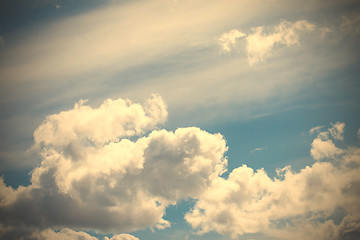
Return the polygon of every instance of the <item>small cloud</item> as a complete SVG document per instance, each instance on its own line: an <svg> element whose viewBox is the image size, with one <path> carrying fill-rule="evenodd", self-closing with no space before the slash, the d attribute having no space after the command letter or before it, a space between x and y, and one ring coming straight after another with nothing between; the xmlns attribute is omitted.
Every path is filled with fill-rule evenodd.
<svg viewBox="0 0 360 240"><path fill-rule="evenodd" d="M313 159L318 161L327 158L333 158L338 155L342 154L343 152L342 150L336 147L332 140L327 140L325 141L319 138L316 138L311 145L311 150L310 152Z"/></svg>
<svg viewBox="0 0 360 240"><path fill-rule="evenodd" d="M312 31L316 29L315 25L305 20L301 20L294 23L283 20L280 23L280 24L269 30L262 26L252 29L253 33L248 35L247 39L247 48L246 48L249 64L252 65L263 61L267 58L271 56L273 48L277 45L284 45L288 47L294 45L299 45L299 38L300 32L308 31Z"/></svg>
<svg viewBox="0 0 360 240"><path fill-rule="evenodd" d="M257 148L256 148L252 150L251 150L250 154L252 154L256 152L265 150L266 148L259 147Z"/></svg>
<svg viewBox="0 0 360 240"><path fill-rule="evenodd" d="M314 127L309 130L309 134L311 135L315 133L316 132L317 134L320 130L321 129L325 126L317 126L315 127Z"/></svg>
<svg viewBox="0 0 360 240"><path fill-rule="evenodd" d="M235 29L234 29L227 33L224 33L218 40L219 44L222 48L222 53L227 54L229 54L234 46L237 40L245 37L247 35Z"/></svg>
<svg viewBox="0 0 360 240"><path fill-rule="evenodd" d="M345 123L336 122L335 124L331 124L331 128L328 129L328 131L324 131L319 133L316 139L314 139L311 145L311 150L310 152L313 159L319 161L323 159L331 159L343 153L343 151L335 146L334 142L330 139L332 136L332 139L337 140L342 140L344 139L343 132L344 134ZM312 133L316 131L317 133L322 127L323 129L323 126L319 126L314 128L313 128L308 132Z"/></svg>
<svg viewBox="0 0 360 240"><path fill-rule="evenodd" d="M344 136L343 136L345 125L345 123L336 122L335 124L331 124L332 126L329 130L329 132L334 139L339 140L344 140Z"/></svg>
<svg viewBox="0 0 360 240"><path fill-rule="evenodd" d="M222 35L218 40L219 44L222 49L222 53L230 54L236 43L240 39L246 39L246 51L248 59L249 65L252 65L261 62L270 57L275 46L279 46L284 45L288 47L294 45L299 45L300 32L306 32L316 30L317 26L311 23L306 20L300 20L293 23L288 21L282 20L277 26L270 28L263 26L256 27L251 29L252 33L248 34L243 33L238 30L234 29L229 32ZM319 29L323 32L327 32L331 30L330 29Z"/></svg>

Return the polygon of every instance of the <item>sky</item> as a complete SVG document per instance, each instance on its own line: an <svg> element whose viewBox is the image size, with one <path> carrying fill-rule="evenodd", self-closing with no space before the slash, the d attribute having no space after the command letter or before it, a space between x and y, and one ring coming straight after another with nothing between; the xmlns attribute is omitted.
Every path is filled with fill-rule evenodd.
<svg viewBox="0 0 360 240"><path fill-rule="evenodd" d="M0 239L51 240L270 240L351 240L360 238L360 5L357 0L191 0L2 0L0 7Z"/></svg>

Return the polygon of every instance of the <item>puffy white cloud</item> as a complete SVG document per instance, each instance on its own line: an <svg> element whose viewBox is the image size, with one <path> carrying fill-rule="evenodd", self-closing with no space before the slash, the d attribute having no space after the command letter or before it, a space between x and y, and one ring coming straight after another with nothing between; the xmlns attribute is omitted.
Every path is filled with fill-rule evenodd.
<svg viewBox="0 0 360 240"><path fill-rule="evenodd" d="M235 29L234 29L226 33L225 33L218 39L219 43L222 48L222 52L225 53L230 53L232 49L232 48L238 39L244 38L247 35Z"/></svg>
<svg viewBox="0 0 360 240"><path fill-rule="evenodd" d="M224 153L227 149L225 139L219 134L211 134L196 128L180 128L173 132L162 130L154 130L146 135L141 135L165 121L167 113L165 104L160 97L154 96L142 106L121 99L115 100L108 100L98 108L93 108L82 103L76 104L73 109L49 116L34 133L34 149L39 150L42 160L41 165L31 171L31 185L14 189L5 185L3 181L0 181L1 194L0 215L4 227L18 225L38 229L61 227L76 227L80 229L92 229L117 233L151 227L162 229L171 225L163 217L168 204L175 204L178 200L198 197L224 172L227 162ZM124 235L117 238L125 238Z"/></svg>
<svg viewBox="0 0 360 240"><path fill-rule="evenodd" d="M237 40L244 38L246 41L246 51L248 59L249 64L252 65L263 61L272 55L272 51L275 46L279 46L283 45L288 46L295 45L299 45L300 32L312 31L318 28L313 24L305 20L300 20L293 23L285 20L282 20L278 25L272 28L267 28L263 26L253 28L251 33L247 34L243 33L236 29L232 30L228 33L223 34L218 40L223 52L226 53L230 53L232 49L235 45Z"/></svg>
<svg viewBox="0 0 360 240"><path fill-rule="evenodd" d="M360 170L359 166L360 148L354 147L340 150L344 153L334 162L317 162L303 169L299 172L292 172L290 166L278 171L278 178L270 178L263 169L255 171L251 168L244 165L233 170L227 179L220 178L199 198L191 212L186 214L185 218L200 234L212 231L216 231L221 234L226 234L234 237L250 233L262 232L267 235L281 239L344 239L352 234L359 234L360 207L357 203L360 198L358 187L360 180ZM338 208L342 211L344 216L334 216ZM336 224L335 221L341 222Z"/></svg>
<svg viewBox="0 0 360 240"><path fill-rule="evenodd" d="M344 135L343 137L345 127L345 123L336 122L335 124L332 124L332 126L329 130L329 132L334 139L337 140L344 140Z"/></svg>
<svg viewBox="0 0 360 240"><path fill-rule="evenodd" d="M272 29L267 31L264 27L257 27L253 29L253 33L248 35L246 39L247 43L246 49L249 62L250 65L263 61L272 55L272 49L277 45L287 45L285 46L298 45L299 41L300 32L307 31L311 31L316 28L314 24L312 24L305 20L301 20L293 23L283 20L276 26Z"/></svg>
<svg viewBox="0 0 360 240"><path fill-rule="evenodd" d="M342 123L338 122L334 124L331 125L333 126L327 130L329 131L324 131L319 133L317 138L313 140L312 144L311 145L311 156L316 160L321 160L327 158L333 158L338 155L342 154L343 152L341 149L337 148L333 142L330 138L331 137L335 140L342 140L344 139L343 135L345 126L345 123Z"/></svg>
<svg viewBox="0 0 360 240"><path fill-rule="evenodd" d="M85 101L78 101L72 110L60 112L61 113L48 116L44 122L38 127L34 133L34 137L35 145L48 145L55 148L60 147L68 147L70 152L72 147L71 144L92 144L99 145L110 141L114 141L119 138L128 137L141 134L148 130L154 129L156 125L164 123L167 117L167 113L166 106L161 97L154 95L142 106L139 104L133 103L129 100L118 99L114 100L108 99L99 107L94 109L90 106L84 105Z"/></svg>
<svg viewBox="0 0 360 240"><path fill-rule="evenodd" d="M343 152L342 150L336 147L332 140L323 140L319 138L315 139L314 139L311 145L312 147L310 152L312 157L316 160L321 160L325 158L333 158Z"/></svg>

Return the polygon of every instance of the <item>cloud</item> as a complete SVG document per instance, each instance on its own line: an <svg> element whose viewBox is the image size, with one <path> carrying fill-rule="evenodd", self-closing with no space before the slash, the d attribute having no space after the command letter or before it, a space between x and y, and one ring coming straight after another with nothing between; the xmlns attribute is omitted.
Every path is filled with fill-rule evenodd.
<svg viewBox="0 0 360 240"><path fill-rule="evenodd" d="M271 179L262 168L256 171L245 165L235 169L230 174L228 179L220 178L201 196L190 213L185 214L185 218L193 228L197 229L199 234L215 231L221 234L227 234L234 238L240 235L262 232L266 235L283 239L344 239L344 235L359 234L360 228L359 222L360 216L360 209L357 203L360 199L360 195L357 187L360 181L360 148L353 147L341 150L344 154L338 157L336 162L317 162L297 172L292 172L290 166L278 171L279 178ZM339 210L342 214L335 215Z"/></svg>
<svg viewBox="0 0 360 240"><path fill-rule="evenodd" d="M323 127L324 129L324 126L318 126L311 128L309 131L309 133L310 135L316 133L314 132L319 132Z"/></svg>
<svg viewBox="0 0 360 240"><path fill-rule="evenodd" d="M285 20L282 20L278 25L272 28L266 28L263 26L257 27L252 29L252 33L246 34L239 31L235 29L230 31L230 32L222 35L218 40L223 52L226 53L230 53L237 40L244 38L246 41L246 51L248 59L249 64L252 65L263 61L271 56L272 56L273 48L277 46L281 46L284 45L288 47L294 45L299 45L300 33L314 30L318 27L306 20L300 20L293 23Z"/></svg>
<svg viewBox="0 0 360 240"><path fill-rule="evenodd" d="M337 140L344 140L344 136L343 135L344 133L345 123L336 122L335 124L331 124L332 126L329 130L329 132L334 139Z"/></svg>
<svg viewBox="0 0 360 240"><path fill-rule="evenodd" d="M342 123L338 122L334 124L330 124L333 126L327 130L329 131L324 131L319 133L317 138L313 140L313 141L311 145L311 156L316 160L321 160L327 158L333 158L343 153L342 149L337 148L333 142L330 138L331 137L335 140L342 140L344 139L343 135L345 126L345 123Z"/></svg>
<svg viewBox="0 0 360 240"><path fill-rule="evenodd" d="M110 238L105 237L105 239L103 240L139 240L139 239L129 234L118 234L120 235L116 235L109 239Z"/></svg>
<svg viewBox="0 0 360 240"><path fill-rule="evenodd" d="M149 130L153 129L159 124L163 124L167 117L167 113L166 106L161 97L154 95L142 106L139 104L133 103L129 100L119 99L115 100L107 99L99 108L93 109L92 107L85 105L86 101L78 101L72 110L60 112L61 113L48 116L42 124L38 127L34 133L34 139L36 147L50 145L55 148L62 147L69 147L68 151L71 152L72 144L84 144L86 140L88 144L101 145L107 142L114 141L126 137L140 135Z"/></svg>
<svg viewBox="0 0 360 240"><path fill-rule="evenodd" d="M40 232L36 232L32 234L30 238L33 240L99 240L99 239L93 236L92 236L85 232L79 231L75 231L71 229L67 228L64 228L59 231L56 231L56 232L51 229L47 229ZM115 235L109 239L108 237L105 237L104 240L139 240L139 239L132 235L128 234L118 234L120 235Z"/></svg>
<svg viewBox="0 0 360 240"><path fill-rule="evenodd" d="M258 151L262 151L266 149L265 148L259 147L260 148L256 148L250 151L250 154L252 154Z"/></svg>
<svg viewBox="0 0 360 240"><path fill-rule="evenodd" d="M225 33L218 39L219 43L222 48L222 52L225 53L230 53L232 49L232 48L238 39L244 38L247 35L235 29L234 29L227 33Z"/></svg>
<svg viewBox="0 0 360 240"><path fill-rule="evenodd" d="M40 240L98 240L98 239L84 232L78 232L71 229L65 228L63 229L62 229L58 232L56 232L50 229L47 229L38 233L34 233L32 236L33 239Z"/></svg>
<svg viewBox="0 0 360 240"><path fill-rule="evenodd" d="M170 226L170 223L163 218L166 207L182 199L195 198L202 194L225 170L227 163L224 153L227 149L225 139L219 134L211 134L194 127L190 128L180 128L173 132L162 130L156 130L158 124L163 123L167 115L166 106L160 97L154 95L142 105L121 99L107 100L97 108L93 108L80 101L72 109L48 116L45 120L34 132L34 149L38 150L42 158L42 163L31 171L31 185L14 189L8 186L0 178L0 216L3 227L29 229L27 232L49 228L74 227L81 229L93 229L103 232L121 233L151 227L162 229ZM116 238L126 239L124 234ZM149 135L144 133L150 131Z"/></svg>
<svg viewBox="0 0 360 240"><path fill-rule="evenodd" d="M300 20L293 23L288 21L282 20L280 24L269 30L262 27L257 27L253 29L253 33L248 35L246 39L247 43L246 50L248 58L249 64L252 65L263 61L271 56L272 56L272 51L275 46L279 46L284 45L288 47L294 45L299 45L299 38L301 32L309 31L313 31L316 27L315 25L305 20Z"/></svg>

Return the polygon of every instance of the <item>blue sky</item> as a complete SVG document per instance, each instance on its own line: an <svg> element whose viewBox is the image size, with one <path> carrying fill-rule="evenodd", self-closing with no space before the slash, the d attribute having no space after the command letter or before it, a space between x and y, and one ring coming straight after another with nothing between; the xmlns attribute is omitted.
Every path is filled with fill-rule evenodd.
<svg viewBox="0 0 360 240"><path fill-rule="evenodd" d="M0 172L3 179L0 183L0 239L102 239L106 237L112 240L185 239L356 239L360 233L359 184L360 168L359 129L360 95L359 69L360 7L357 1L287 1L277 0L237 1L195 0L105 1L35 0L27 2L3 0L0 4Z"/></svg>

